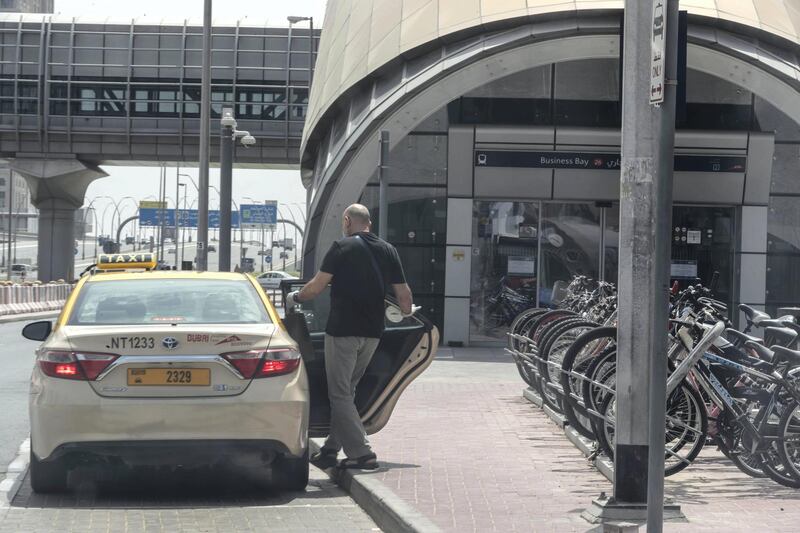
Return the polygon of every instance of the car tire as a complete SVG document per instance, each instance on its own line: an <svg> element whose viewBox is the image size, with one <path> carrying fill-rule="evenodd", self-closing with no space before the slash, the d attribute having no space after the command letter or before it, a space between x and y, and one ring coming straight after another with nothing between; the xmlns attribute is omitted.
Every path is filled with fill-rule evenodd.
<svg viewBox="0 0 800 533"><path fill-rule="evenodd" d="M301 491L305 490L309 479L309 452L307 448L300 458L284 456L277 457L271 464L273 484L276 488L294 491Z"/></svg>
<svg viewBox="0 0 800 533"><path fill-rule="evenodd" d="M67 487L68 468L66 466L63 459L57 459L44 462L38 460L31 450L30 457L29 476L32 489L35 493L53 493L66 491Z"/></svg>

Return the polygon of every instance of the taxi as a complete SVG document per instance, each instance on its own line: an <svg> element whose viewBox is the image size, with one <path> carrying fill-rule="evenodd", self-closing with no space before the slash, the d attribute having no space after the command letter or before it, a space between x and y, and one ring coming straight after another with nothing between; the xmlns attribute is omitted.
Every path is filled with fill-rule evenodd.
<svg viewBox="0 0 800 533"><path fill-rule="evenodd" d="M96 265L81 277L55 322L39 321L24 326L23 337L44 342L37 348L30 388L31 455L29 475L33 491L43 493L67 490L70 469L89 463L101 468L156 466L187 468L231 464L264 473L264 480L275 488L303 490L309 478L309 436L324 435L329 428L330 416L319 332L308 330L313 321L299 310L287 313L284 323L255 277L242 273L155 270L158 261L153 253L100 255ZM432 362L439 333L423 316L403 318L385 335L357 392L357 404L369 434L385 426L402 390Z"/></svg>

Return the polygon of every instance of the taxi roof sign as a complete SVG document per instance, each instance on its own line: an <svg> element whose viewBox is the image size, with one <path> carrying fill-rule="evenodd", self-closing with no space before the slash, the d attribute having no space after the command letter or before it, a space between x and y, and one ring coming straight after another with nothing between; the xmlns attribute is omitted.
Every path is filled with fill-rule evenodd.
<svg viewBox="0 0 800 533"><path fill-rule="evenodd" d="M117 270L140 269L152 270L157 266L156 254L149 252L142 252L140 253L128 253L102 254L98 256L96 267L99 270Z"/></svg>

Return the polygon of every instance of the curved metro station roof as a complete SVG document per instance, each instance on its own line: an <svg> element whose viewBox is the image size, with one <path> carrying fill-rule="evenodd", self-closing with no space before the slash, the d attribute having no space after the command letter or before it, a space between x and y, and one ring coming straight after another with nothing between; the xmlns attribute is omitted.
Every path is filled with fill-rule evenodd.
<svg viewBox="0 0 800 533"><path fill-rule="evenodd" d="M340 96L363 79L375 73L394 59L438 41L459 40L467 35L518 22L533 22L540 18L576 15L580 12L618 10L623 7L623 0L328 0L308 113L303 136L304 144L322 116ZM785 41L789 47L800 44L800 0L681 0L680 7L693 16L711 19L746 30L751 28L754 34L765 33Z"/></svg>

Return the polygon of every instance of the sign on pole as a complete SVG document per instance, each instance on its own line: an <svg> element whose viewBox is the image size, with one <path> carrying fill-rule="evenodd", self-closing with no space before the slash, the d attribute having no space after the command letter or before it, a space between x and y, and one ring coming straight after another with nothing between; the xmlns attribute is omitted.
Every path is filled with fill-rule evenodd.
<svg viewBox="0 0 800 533"><path fill-rule="evenodd" d="M253 229L262 228L266 230L275 231L277 224L277 201L265 201L265 204L240 204L240 224L242 228Z"/></svg>
<svg viewBox="0 0 800 533"><path fill-rule="evenodd" d="M160 226L162 223L167 226L175 226L175 210L155 207L144 207L140 206L139 213L139 225L143 227L148 226ZM178 223L180 227L198 228L198 210L194 209L186 210L182 209L178 211ZM219 210L209 210L209 228L219 228L220 218ZM233 228L238 228L239 220L239 212L231 212L231 223Z"/></svg>
<svg viewBox="0 0 800 533"><path fill-rule="evenodd" d="M653 10L651 32L651 52L650 75L650 93L649 97L651 105L660 105L664 100L665 66L666 19L664 5L665 0L653 0Z"/></svg>
<svg viewBox="0 0 800 533"><path fill-rule="evenodd" d="M142 200L139 203L139 209L167 209L167 203L165 202Z"/></svg>

